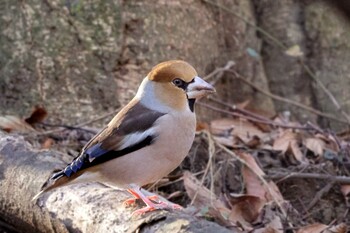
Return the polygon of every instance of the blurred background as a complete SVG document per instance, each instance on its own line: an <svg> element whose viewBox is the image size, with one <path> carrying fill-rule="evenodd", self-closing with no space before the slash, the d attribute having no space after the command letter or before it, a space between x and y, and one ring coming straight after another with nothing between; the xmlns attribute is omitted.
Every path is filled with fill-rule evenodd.
<svg viewBox="0 0 350 233"><path fill-rule="evenodd" d="M342 130L348 125L350 108L350 65L350 25L345 15L349 5L346 1L286 0L153 0L149 1L121 0L86 1L78 0L31 0L23 1L1 0L0 8L0 115L28 115L35 106L43 106L48 112L48 122L74 124L95 118L122 106L132 98L141 80L153 66L162 61L172 59L182 59L191 63L203 77L219 68L229 64L234 73L225 72L215 80L218 98L228 104L243 104L246 108L268 116L284 112L301 122L318 122L324 127ZM198 110L202 119L211 119L218 117L220 113L201 109ZM271 97L276 95L312 108L314 112ZM321 112L336 118L323 117ZM252 84L264 91L257 90ZM248 80L249 85L241 79Z"/></svg>

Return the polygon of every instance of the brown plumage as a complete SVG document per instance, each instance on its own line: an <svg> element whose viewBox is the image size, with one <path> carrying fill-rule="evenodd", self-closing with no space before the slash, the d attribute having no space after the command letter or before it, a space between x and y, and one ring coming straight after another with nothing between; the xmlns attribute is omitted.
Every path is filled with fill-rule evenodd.
<svg viewBox="0 0 350 233"><path fill-rule="evenodd" d="M197 72L196 71L191 65L186 62L179 60L173 60L169 61L163 62L157 65L152 69L148 75L149 80L151 80L157 82L170 82L175 78L179 78L181 77L185 82L189 82L194 78L192 77L198 76Z"/></svg>
<svg viewBox="0 0 350 233"><path fill-rule="evenodd" d="M141 198L148 206L135 213L142 213L156 209L168 208L172 209L180 207L162 202L155 203L144 196L139 187L156 181L166 175L178 166L187 154L194 139L196 122L193 106L195 100L214 91L213 87L198 77L194 68L186 62L177 60L161 63L153 68L141 84L136 95L111 121L104 129L90 140L83 148L80 155L76 158L64 169L56 173L50 178L36 198L43 193L55 188L76 183L91 182L99 182L114 188L126 189L137 198Z"/></svg>

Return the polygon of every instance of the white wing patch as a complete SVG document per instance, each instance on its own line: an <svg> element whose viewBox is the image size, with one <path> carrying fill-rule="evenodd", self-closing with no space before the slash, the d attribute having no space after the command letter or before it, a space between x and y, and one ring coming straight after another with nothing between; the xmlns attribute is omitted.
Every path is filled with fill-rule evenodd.
<svg viewBox="0 0 350 233"><path fill-rule="evenodd" d="M124 137L118 145L118 150L121 150L134 145L137 144L143 140L148 136L153 135L155 135L155 131L156 131L155 127L151 127L151 128L145 131L141 132L137 132L130 134L124 136Z"/></svg>

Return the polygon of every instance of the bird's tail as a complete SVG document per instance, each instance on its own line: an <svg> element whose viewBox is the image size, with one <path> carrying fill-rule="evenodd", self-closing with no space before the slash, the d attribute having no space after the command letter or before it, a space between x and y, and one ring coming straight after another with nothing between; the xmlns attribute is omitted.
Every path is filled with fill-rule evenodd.
<svg viewBox="0 0 350 233"><path fill-rule="evenodd" d="M66 183L68 178L65 176L63 171L60 171L55 173L42 185L40 192L35 195L32 199L33 202L35 202L40 198L42 194L56 188L60 186L62 186Z"/></svg>

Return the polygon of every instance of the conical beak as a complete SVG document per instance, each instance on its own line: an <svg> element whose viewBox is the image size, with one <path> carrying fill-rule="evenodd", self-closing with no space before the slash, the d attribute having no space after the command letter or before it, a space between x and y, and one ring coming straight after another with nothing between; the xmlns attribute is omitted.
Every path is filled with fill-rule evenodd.
<svg viewBox="0 0 350 233"><path fill-rule="evenodd" d="M205 81L201 78L197 76L196 76L193 81L188 86L186 91L187 93L188 99L198 99L208 95L212 93L216 92L215 88L210 84Z"/></svg>

